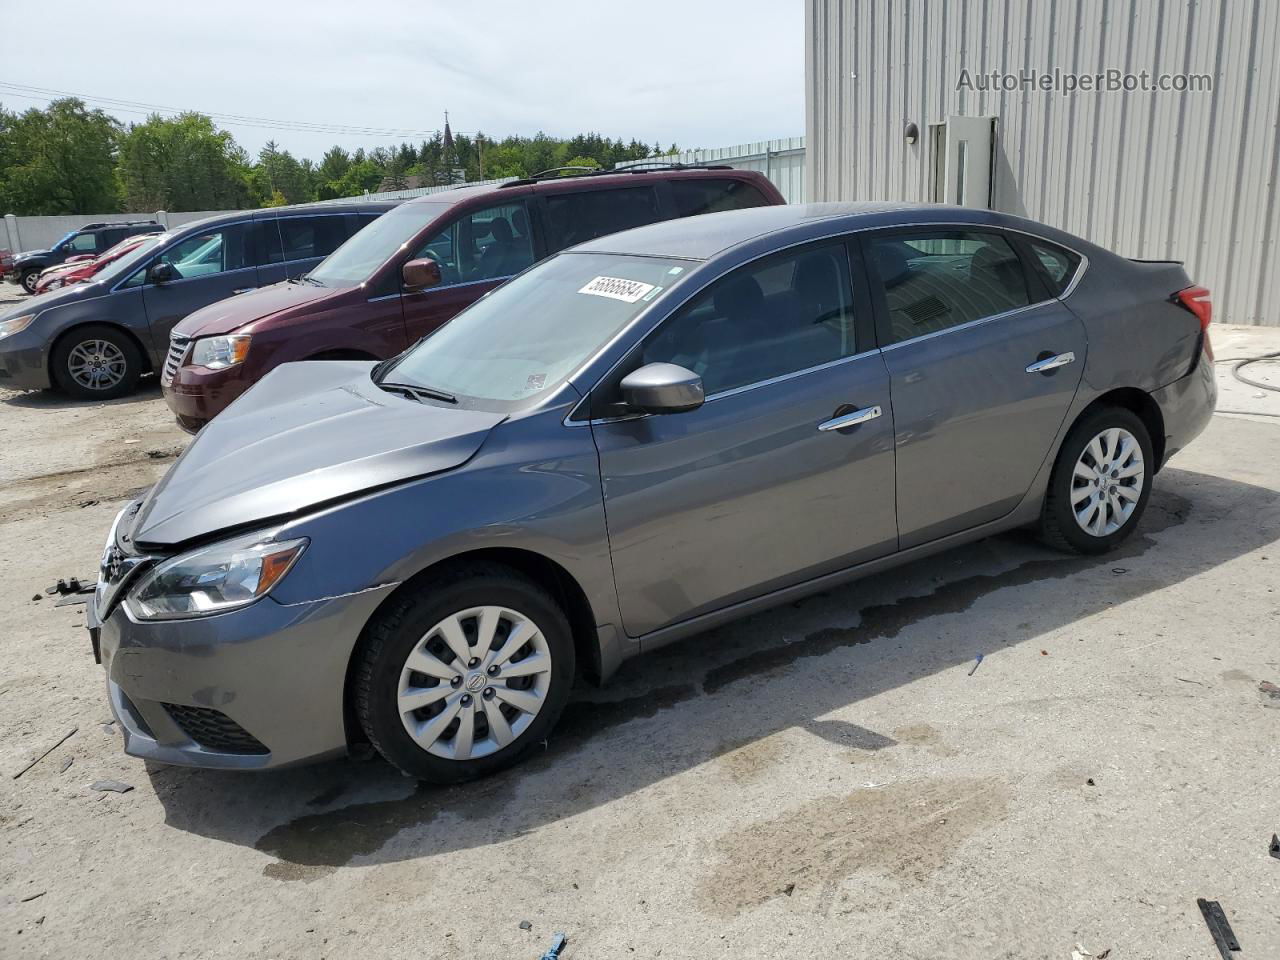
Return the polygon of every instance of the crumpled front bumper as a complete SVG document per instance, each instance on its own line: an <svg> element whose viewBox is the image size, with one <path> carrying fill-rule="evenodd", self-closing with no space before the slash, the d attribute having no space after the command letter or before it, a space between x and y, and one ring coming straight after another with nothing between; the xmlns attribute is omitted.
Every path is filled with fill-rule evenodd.
<svg viewBox="0 0 1280 960"><path fill-rule="evenodd" d="M88 606L88 626L97 639L107 676L108 698L130 755L177 765L243 770L276 768L345 753L348 743L344 714L344 690L349 659L363 626L394 584L346 595L286 606L268 597L239 610L198 620L136 621L122 603L116 603L102 621L94 599Z"/></svg>

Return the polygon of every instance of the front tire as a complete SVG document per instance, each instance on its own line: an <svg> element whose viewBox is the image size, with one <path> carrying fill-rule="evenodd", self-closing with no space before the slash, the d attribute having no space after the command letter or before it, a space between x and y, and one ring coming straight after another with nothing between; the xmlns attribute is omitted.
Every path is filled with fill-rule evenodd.
<svg viewBox="0 0 1280 960"><path fill-rule="evenodd" d="M1102 554L1114 548L1134 531L1146 507L1156 466L1150 436L1144 422L1132 411L1118 407L1106 407L1084 417L1070 429L1057 457L1042 511L1039 534L1046 543L1064 551L1085 554Z"/></svg>
<svg viewBox="0 0 1280 960"><path fill-rule="evenodd" d="M50 356L55 384L75 399L89 401L115 399L132 393L142 372L143 361L140 350L129 335L116 328L98 323L74 329L60 340Z"/></svg>
<svg viewBox="0 0 1280 960"><path fill-rule="evenodd" d="M28 295L34 295L41 269L31 269L22 273L20 277L20 284Z"/></svg>
<svg viewBox="0 0 1280 960"><path fill-rule="evenodd" d="M367 738L384 757L408 776L435 783L455 783L488 775L515 764L532 746L546 738L568 700L575 669L574 645L568 621L557 603L546 591L514 570L500 565L474 564L452 570L393 600L369 624L356 655L353 704Z"/></svg>

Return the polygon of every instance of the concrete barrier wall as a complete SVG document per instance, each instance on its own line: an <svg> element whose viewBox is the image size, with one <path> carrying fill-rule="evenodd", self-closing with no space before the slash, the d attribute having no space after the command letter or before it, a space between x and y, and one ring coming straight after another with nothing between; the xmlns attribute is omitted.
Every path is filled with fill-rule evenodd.
<svg viewBox="0 0 1280 960"><path fill-rule="evenodd" d="M169 227L176 227L196 220L230 211L203 211L176 213L157 211L153 213L121 213L19 217L8 215L4 217L4 227L0 234L0 248L7 249L15 253L31 250L48 248L69 232L77 230L90 223L104 223L155 220Z"/></svg>

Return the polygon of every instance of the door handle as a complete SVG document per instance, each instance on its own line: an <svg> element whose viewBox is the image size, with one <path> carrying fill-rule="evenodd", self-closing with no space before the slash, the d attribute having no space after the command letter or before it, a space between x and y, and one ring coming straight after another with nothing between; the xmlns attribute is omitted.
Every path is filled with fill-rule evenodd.
<svg viewBox="0 0 1280 960"><path fill-rule="evenodd" d="M1073 352L1066 352L1037 361L1026 367L1026 374L1041 373L1050 371L1074 362L1076 358Z"/></svg>
<svg viewBox="0 0 1280 960"><path fill-rule="evenodd" d="M858 425L882 416L882 409L879 405L875 405L838 416L820 423L817 429L823 432L835 431Z"/></svg>
<svg viewBox="0 0 1280 960"><path fill-rule="evenodd" d="M234 289L232 294L237 295L253 291L257 287L243 287L245 288Z"/></svg>

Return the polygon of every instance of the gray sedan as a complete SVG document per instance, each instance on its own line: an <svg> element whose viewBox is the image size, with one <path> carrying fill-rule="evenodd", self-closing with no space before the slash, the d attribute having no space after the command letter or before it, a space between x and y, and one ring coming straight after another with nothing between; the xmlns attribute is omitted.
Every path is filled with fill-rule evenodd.
<svg viewBox="0 0 1280 960"><path fill-rule="evenodd" d="M1048 226L989 212L946 207L842 204L761 208L659 224L595 240L530 268L393 361L284 364L213 421L156 487L121 513L110 533L89 624L128 753L165 762L235 769L278 767L342 753L366 738L402 771L430 781L457 781L499 770L550 734L578 672L602 682L627 658L761 608L1013 527L1034 526L1054 548L1104 553L1137 527L1159 468L1204 428L1215 404L1207 296L1176 263L1130 261Z"/></svg>

